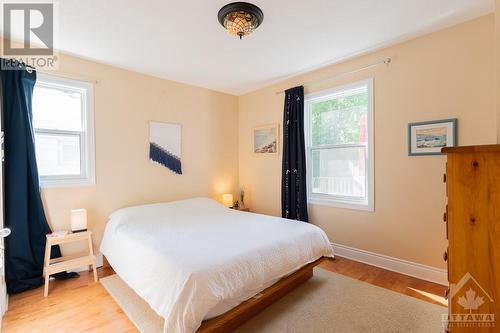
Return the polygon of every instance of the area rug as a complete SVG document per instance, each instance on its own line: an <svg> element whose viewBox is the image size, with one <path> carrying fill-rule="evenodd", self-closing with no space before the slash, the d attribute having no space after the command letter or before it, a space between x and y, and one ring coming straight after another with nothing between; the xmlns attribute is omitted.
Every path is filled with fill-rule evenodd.
<svg viewBox="0 0 500 333"><path fill-rule="evenodd" d="M447 312L446 308L341 275L316 267L313 278L269 307L235 331L241 333L263 332L267 333L316 332L368 333L413 332L431 333L443 331L441 316ZM131 289L116 275L100 279L102 284L124 311L140 332L147 333L162 333L163 320Z"/></svg>

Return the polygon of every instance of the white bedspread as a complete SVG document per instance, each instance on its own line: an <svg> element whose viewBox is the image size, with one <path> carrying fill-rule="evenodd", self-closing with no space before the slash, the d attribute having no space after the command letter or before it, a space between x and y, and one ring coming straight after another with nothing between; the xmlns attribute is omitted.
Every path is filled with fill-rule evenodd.
<svg viewBox="0 0 500 333"><path fill-rule="evenodd" d="M106 228L100 250L106 257L118 275L160 315L165 318L164 332L185 333L196 331L204 319L229 310L228 304L233 307L271 285L279 279L324 256L333 257L332 248L326 235L322 230L311 224L262 215L230 210L211 199L197 198L187 200L120 209L112 214Z"/></svg>

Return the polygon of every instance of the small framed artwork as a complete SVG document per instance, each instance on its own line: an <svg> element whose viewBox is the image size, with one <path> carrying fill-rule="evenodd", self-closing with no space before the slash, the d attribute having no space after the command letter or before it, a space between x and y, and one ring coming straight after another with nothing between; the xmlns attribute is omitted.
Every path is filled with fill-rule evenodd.
<svg viewBox="0 0 500 333"><path fill-rule="evenodd" d="M278 147L279 127L278 123L270 125L255 127L253 131L254 151L255 154L278 154Z"/></svg>
<svg viewBox="0 0 500 333"><path fill-rule="evenodd" d="M408 156L429 155L441 155L441 149L444 147L452 147L457 145L457 118L452 119L448 119L414 123L410 123L408 126Z"/></svg>

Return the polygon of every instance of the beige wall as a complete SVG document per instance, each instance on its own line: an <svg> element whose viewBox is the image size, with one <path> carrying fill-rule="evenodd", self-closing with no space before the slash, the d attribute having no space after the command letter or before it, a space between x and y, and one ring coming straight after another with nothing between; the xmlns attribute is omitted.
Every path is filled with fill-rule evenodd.
<svg viewBox="0 0 500 333"><path fill-rule="evenodd" d="M311 221L325 230L333 242L437 267L444 267L441 254L446 244L441 216L445 205L445 189L441 181L445 158L439 156L407 157L406 128L409 122L455 117L459 118L459 141L460 145L492 143L500 139L500 92L500 75L500 0L496 0L497 6L496 14L487 16L339 64L327 67L245 95L239 98L209 90L164 80L61 54L59 71L98 80L95 90L96 185L86 187L44 188L42 192L50 225L56 230L69 228L69 211L74 208L87 207L89 214L89 228L95 233L94 244L99 245L108 215L117 208L138 204L167 201L197 196L211 196L217 198L223 193L235 191L238 183L246 189L246 202L254 211L274 215L280 215L281 156L263 157L252 154L252 127L282 122L283 95L276 96L275 91L358 67L391 56L394 62L387 68L382 67L306 87L307 93L371 77L375 80L375 213L369 213L323 206L310 206ZM184 176L178 176L148 161L148 120L182 123L183 127L182 146ZM495 71L498 75L495 87Z"/></svg>
<svg viewBox="0 0 500 333"><path fill-rule="evenodd" d="M375 212L371 213L316 205L310 206L310 219L326 231L331 241L361 249L437 267L444 267L442 253L446 247L445 230L442 220L446 199L442 177L445 167L445 157L439 156L407 157L407 123L413 122L456 117L459 121L459 145L495 143L497 134L495 103L494 45L494 15L489 15L448 29L439 31L383 50L291 79L286 82L244 95L239 100L239 167L240 185L247 189L248 203L253 210L272 215L280 215L280 196L281 156L262 157L252 154L252 127L260 125L282 122L283 95L276 96L275 91L305 82L362 66L391 56L394 62L387 68L380 67L305 88L307 93L371 77L374 77L375 119Z"/></svg>
<svg viewBox="0 0 500 333"><path fill-rule="evenodd" d="M96 169L97 185L88 187L44 188L43 195L46 212L54 230L69 229L69 216L71 208L87 208L89 215L89 228L95 233L94 244L99 245L108 215L117 208L132 205L168 201L198 196L215 196L236 190L238 179L237 97L144 75L63 55L60 62L60 71L78 76L95 78L99 81L95 86L95 127ZM182 153L183 175L179 176L148 160L149 120L182 123Z"/></svg>

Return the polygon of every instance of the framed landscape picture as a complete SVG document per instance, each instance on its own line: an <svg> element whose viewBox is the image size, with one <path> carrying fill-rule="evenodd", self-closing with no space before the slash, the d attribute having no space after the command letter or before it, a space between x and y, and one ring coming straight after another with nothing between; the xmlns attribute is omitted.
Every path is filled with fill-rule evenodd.
<svg viewBox="0 0 500 333"><path fill-rule="evenodd" d="M452 147L457 145L457 120L456 118L450 119L422 122L408 124L408 156L429 155L441 155L441 149L444 147Z"/></svg>
<svg viewBox="0 0 500 333"><path fill-rule="evenodd" d="M254 154L278 154L278 147L279 125L277 124L255 127L253 131L254 149Z"/></svg>

